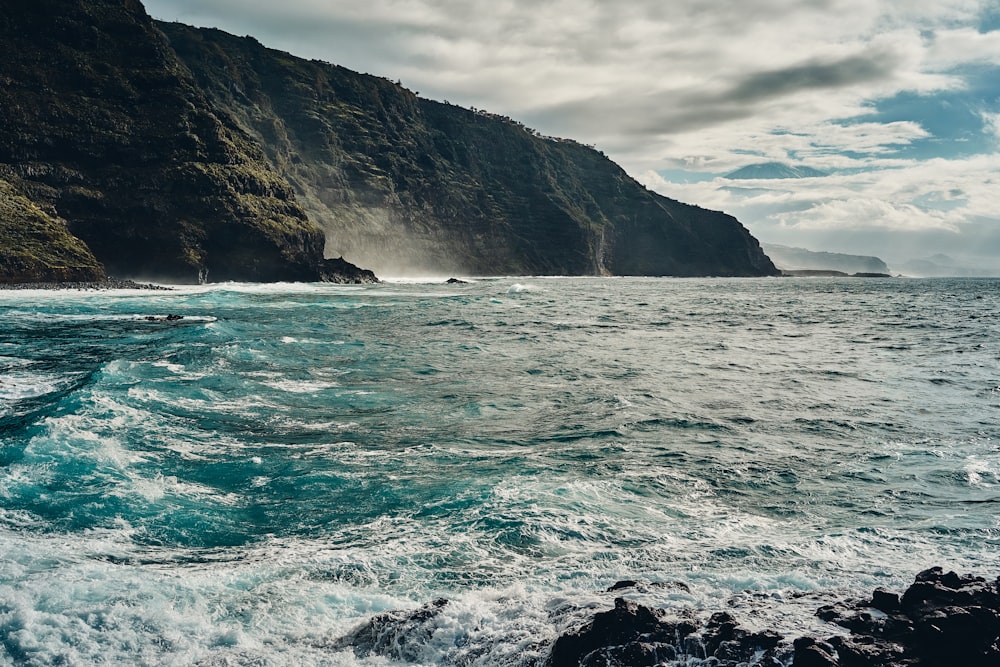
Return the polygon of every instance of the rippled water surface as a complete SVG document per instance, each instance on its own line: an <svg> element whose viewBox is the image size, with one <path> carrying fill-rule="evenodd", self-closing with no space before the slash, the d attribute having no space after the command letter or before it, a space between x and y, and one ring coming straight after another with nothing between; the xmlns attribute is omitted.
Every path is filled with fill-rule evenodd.
<svg viewBox="0 0 1000 667"><path fill-rule="evenodd" d="M421 663L517 664L544 656L545 644L575 619L570 609L611 604L603 590L620 578L686 584L649 589L649 603L701 613L729 609L745 620L804 629L816 626L814 596L902 586L930 564L995 576L999 567L1000 282L987 280L735 279L521 279L445 284L214 286L162 292L0 292L0 662L7 664L385 664L335 647L335 640L377 612L416 607L439 596L451 599L437 632L410 658ZM184 319L148 321L172 312Z"/></svg>

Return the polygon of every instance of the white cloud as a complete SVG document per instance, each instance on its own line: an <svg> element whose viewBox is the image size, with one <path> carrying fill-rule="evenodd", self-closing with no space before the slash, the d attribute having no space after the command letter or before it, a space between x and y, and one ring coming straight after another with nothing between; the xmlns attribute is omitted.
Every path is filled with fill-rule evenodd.
<svg viewBox="0 0 1000 667"><path fill-rule="evenodd" d="M943 30L935 34L926 51L926 65L930 68L942 70L969 63L1000 65L1000 31L982 33L973 28L964 28L960 29Z"/></svg>
<svg viewBox="0 0 1000 667"><path fill-rule="evenodd" d="M993 154L953 160L895 161L891 168L806 179L732 181L722 178L690 184L670 183L653 170L641 174L640 179L648 188L682 201L696 201L705 206L735 213L761 241L818 249L878 255L891 262L929 255L938 249L954 253L991 255L1000 250L1000 218L995 207L1000 188L1000 155Z"/></svg>
<svg viewBox="0 0 1000 667"><path fill-rule="evenodd" d="M982 112L982 116L985 130L991 134L995 140L1000 140L1000 112Z"/></svg>
<svg viewBox="0 0 1000 667"><path fill-rule="evenodd" d="M792 213L780 213L775 216L780 225L805 230L838 230L883 229L906 232L918 232L933 228L957 233L956 216L945 213L923 210L911 204L894 203L884 200L865 197L838 199L822 202L805 211Z"/></svg>

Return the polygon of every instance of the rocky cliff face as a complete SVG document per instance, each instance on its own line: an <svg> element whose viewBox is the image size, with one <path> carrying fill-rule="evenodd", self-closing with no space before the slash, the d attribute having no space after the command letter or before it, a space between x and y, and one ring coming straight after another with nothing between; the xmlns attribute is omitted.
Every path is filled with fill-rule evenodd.
<svg viewBox="0 0 1000 667"><path fill-rule="evenodd" d="M117 276L180 282L207 280L372 280L350 264L323 259L339 256L385 273L727 275L770 275L777 272L750 234L733 218L669 200L644 189L598 152L573 142L542 138L512 120L422 99L387 80L267 49L252 39L152 21L137 0L11 0L0 5L0 110L0 280L99 279L106 271Z"/></svg>
<svg viewBox="0 0 1000 667"><path fill-rule="evenodd" d="M214 110L136 0L11 0L0 5L0 166L8 187L39 209L31 210L23 201L16 207L20 213L0 218L5 240L14 236L32 218L37 232L33 247L4 246L21 259L16 265L5 260L0 279L41 279L64 268L67 276L102 275L97 259L114 275L188 282L203 280L320 280L323 236L296 202L290 185L268 165L259 146L220 110Z"/></svg>
<svg viewBox="0 0 1000 667"><path fill-rule="evenodd" d="M53 192L20 179L7 168L0 168L0 282L80 282L101 281L106 279L104 268L80 239L69 233L65 220L58 217L51 202Z"/></svg>
<svg viewBox="0 0 1000 667"><path fill-rule="evenodd" d="M667 199L645 189L599 152L578 143L541 137L511 119L426 100L390 81L264 48L256 40L175 24L159 24L177 53L218 108L223 108L264 146L270 165L289 180L310 217L327 231L327 251L389 275L410 272L483 274L773 275L777 272L751 235L734 218Z"/></svg>

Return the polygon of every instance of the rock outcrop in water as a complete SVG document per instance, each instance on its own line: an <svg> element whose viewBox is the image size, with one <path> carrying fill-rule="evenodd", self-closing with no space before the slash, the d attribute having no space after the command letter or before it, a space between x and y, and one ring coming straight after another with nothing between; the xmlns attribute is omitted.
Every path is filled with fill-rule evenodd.
<svg viewBox="0 0 1000 667"><path fill-rule="evenodd" d="M617 597L611 610L594 613L591 620L560 635L537 662L545 667L636 667L678 664L720 667L778 667L782 665L804 667L995 667L1000 661L1000 579L992 581L969 575L958 575L935 567L918 574L914 583L901 595L877 588L869 600L847 600L818 609L817 617L851 631L826 637L804 636L791 640L771 630L753 631L743 628L730 612L717 612L704 621L690 617L672 617L666 612ZM440 599L415 611L382 613L334 644L334 649L352 648L359 657L379 655L398 660L418 660L439 627L435 623L448 601ZM637 582L621 582L610 590L625 590Z"/></svg>
<svg viewBox="0 0 1000 667"><path fill-rule="evenodd" d="M152 21L137 0L11 0L0 5L0 218L0 281L100 280L105 274L182 282L233 280L372 280L349 262L391 272L491 274L776 275L776 270L749 232L730 216L675 202L645 189L597 151L574 142L543 138L513 120L422 99L393 82L264 48L254 39ZM345 257L344 264L322 263L324 255Z"/></svg>

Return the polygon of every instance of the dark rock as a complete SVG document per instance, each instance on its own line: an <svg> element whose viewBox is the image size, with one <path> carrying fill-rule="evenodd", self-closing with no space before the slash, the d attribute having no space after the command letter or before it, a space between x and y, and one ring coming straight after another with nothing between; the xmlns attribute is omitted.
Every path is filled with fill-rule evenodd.
<svg viewBox="0 0 1000 667"><path fill-rule="evenodd" d="M823 619L849 629L852 634L850 639L839 640L838 651L844 667L887 667L899 665L961 665L971 667L1000 664L1000 596L996 582L987 582L984 578L947 572L937 567L920 572L901 597L879 588L872 595L871 606L885 613L885 617L875 617L863 603L842 603L823 607L816 613Z"/></svg>
<svg viewBox="0 0 1000 667"><path fill-rule="evenodd" d="M810 637L803 637L795 640L793 644L794 650L792 665L796 667L839 667L840 664L836 657L836 650L829 644L818 641Z"/></svg>
<svg viewBox="0 0 1000 667"><path fill-rule="evenodd" d="M606 592L613 592L630 588L635 588L641 590L664 589L674 589L690 593L690 587L686 584L682 582L671 581L663 582L641 582L634 580L623 580L617 582L608 588Z"/></svg>
<svg viewBox="0 0 1000 667"><path fill-rule="evenodd" d="M894 613L900 611L900 598L898 594L886 590L880 587L875 589L873 592L871 606L874 608L886 613Z"/></svg>
<svg viewBox="0 0 1000 667"><path fill-rule="evenodd" d="M740 626L732 613L714 613L702 627L690 622L671 623L662 612L618 599L614 610L596 614L591 623L561 636L554 644L548 665L580 664L613 666L663 664L664 647L672 646L676 660L698 660L698 664L726 666L749 665L774 667L790 664L796 667L925 667L996 667L1000 662L1000 580L989 582L985 579L932 568L920 573L902 596L881 588L874 591L871 600L845 600L822 606L816 615L851 631L850 637L836 636L825 642L811 636L798 637L790 651L780 635L772 631L753 633ZM614 591L644 585L628 579L610 587Z"/></svg>
<svg viewBox="0 0 1000 667"><path fill-rule="evenodd" d="M619 667L627 665L637 667L652 667L668 661L676 660L677 654L675 647L669 644L634 641L624 645L603 647L596 650L583 657L579 663L580 667Z"/></svg>
<svg viewBox="0 0 1000 667"><path fill-rule="evenodd" d="M576 631L566 633L559 637L554 644L547 664L553 667L567 667L580 664L585 656L606 647L619 646L639 641L657 641L664 636L667 626L656 611L641 605L617 597L614 609L596 614L591 622ZM685 635L695 631L693 625ZM664 637L669 641L673 637Z"/></svg>
<svg viewBox="0 0 1000 667"><path fill-rule="evenodd" d="M634 580L623 580L617 582L608 588L606 592L613 592L638 586L639 582Z"/></svg>
<svg viewBox="0 0 1000 667"><path fill-rule="evenodd" d="M840 664L844 667L882 667L890 665L903 664L905 653L903 647L894 643L869 637L833 637L829 643L836 649Z"/></svg>
<svg viewBox="0 0 1000 667"><path fill-rule="evenodd" d="M320 269L320 281L339 284L374 284L380 282L372 271L360 268L348 262L342 258L324 259Z"/></svg>
<svg viewBox="0 0 1000 667"><path fill-rule="evenodd" d="M842 609L837 606L839 605L825 605L817 609L816 616L826 622L837 622L843 618Z"/></svg>
<svg viewBox="0 0 1000 667"><path fill-rule="evenodd" d="M436 621L443 609L449 602L445 599L438 599L413 611L396 611L379 614L349 634L335 642L333 647L338 649L351 648L358 657L377 655L396 660L419 662L424 648L437 628Z"/></svg>
<svg viewBox="0 0 1000 667"><path fill-rule="evenodd" d="M746 664L752 659L763 665L779 664L775 651L783 637L773 632L752 633L739 626L735 618L727 613L716 613L702 628L688 620L667 620L662 612L617 598L613 610L597 613L591 622L576 630L565 633L556 640L546 664L551 666L592 665L627 667L633 665L653 665L684 658L699 659L703 665L729 665ZM628 588L631 582L625 580L620 588Z"/></svg>
<svg viewBox="0 0 1000 667"><path fill-rule="evenodd" d="M468 281L463 280L456 278L449 278L446 282L446 284L469 284Z"/></svg>
<svg viewBox="0 0 1000 667"><path fill-rule="evenodd" d="M654 582L649 584L649 587L655 589L674 589L689 593L692 591L689 586L683 582L675 581L667 581L665 582Z"/></svg>

